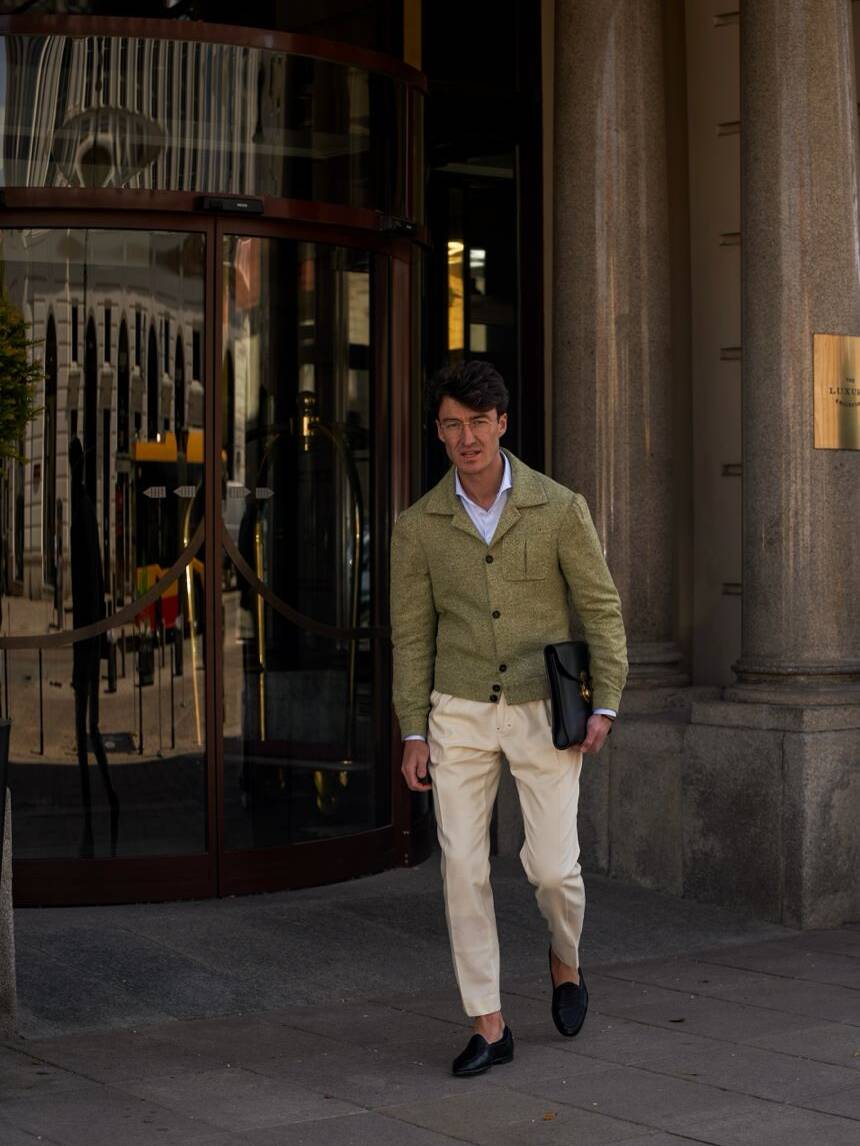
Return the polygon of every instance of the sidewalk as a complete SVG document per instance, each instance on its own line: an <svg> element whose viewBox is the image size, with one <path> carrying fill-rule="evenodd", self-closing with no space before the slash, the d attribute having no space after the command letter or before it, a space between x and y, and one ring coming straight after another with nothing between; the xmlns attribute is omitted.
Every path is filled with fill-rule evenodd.
<svg viewBox="0 0 860 1146"><path fill-rule="evenodd" d="M579 1038L564 1041L550 1023L545 929L516 862L494 861L494 881L503 957L503 1005L516 1039L515 1061L472 1080L453 1079L448 1066L469 1035L453 987L435 857L418 869L392 872L327 888L214 902L114 908L27 910L17 912L21 1038L0 1047L0 1144L30 1146L37 1141L90 1146L164 1143L168 1146L442 1146L446 1143L550 1143L645 1146L700 1142L731 1146L852 1146L860 1140L860 929L800 933L591 876L583 960L591 996L590 1015Z"/></svg>

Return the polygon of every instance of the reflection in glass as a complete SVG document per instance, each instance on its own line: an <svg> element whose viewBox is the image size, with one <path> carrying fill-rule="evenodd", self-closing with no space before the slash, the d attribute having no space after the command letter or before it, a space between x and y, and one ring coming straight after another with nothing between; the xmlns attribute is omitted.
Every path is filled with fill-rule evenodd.
<svg viewBox="0 0 860 1146"><path fill-rule="evenodd" d="M225 242L224 432L224 525L250 572L294 612L285 618L229 560L225 568L225 833L228 848L271 845L366 830L387 817L384 755L374 738L374 704L379 690L376 642L359 639L353 631L372 624L373 569L370 559L373 449L370 261L366 253L316 244L228 236Z"/></svg>
<svg viewBox="0 0 860 1146"><path fill-rule="evenodd" d="M107 36L11 35L0 38L0 118L5 117L5 156L0 173L0 185L39 187L115 187L276 196L372 208L400 216L412 216L406 200L406 84L344 64L236 45Z"/></svg>
<svg viewBox="0 0 860 1146"><path fill-rule="evenodd" d="M203 381L175 368L178 356L202 328L204 308L204 236L197 234L111 230L31 228L0 231L1 287L24 316L45 370L44 393L36 396L42 411L28 428L25 463L6 463L1 511L5 635L41 637L118 617L109 630L71 644L8 650L1 660L3 709L13 718L11 781L16 808L15 853L18 858L189 853L205 850L204 638L202 548L191 557L181 575L144 607L135 604L188 550L203 512ZM173 379L144 339L158 329L169 331ZM185 393L180 418L175 395Z"/></svg>

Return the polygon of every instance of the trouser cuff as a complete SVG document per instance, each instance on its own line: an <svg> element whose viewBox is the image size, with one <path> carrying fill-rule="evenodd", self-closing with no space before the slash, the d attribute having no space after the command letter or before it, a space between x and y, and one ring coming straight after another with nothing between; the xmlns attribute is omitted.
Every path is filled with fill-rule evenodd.
<svg viewBox="0 0 860 1146"><path fill-rule="evenodd" d="M480 998L463 998L463 1007L466 1014L469 1018L474 1018L480 1015L490 1014L501 1011L501 1002L499 994L491 996L487 996Z"/></svg>

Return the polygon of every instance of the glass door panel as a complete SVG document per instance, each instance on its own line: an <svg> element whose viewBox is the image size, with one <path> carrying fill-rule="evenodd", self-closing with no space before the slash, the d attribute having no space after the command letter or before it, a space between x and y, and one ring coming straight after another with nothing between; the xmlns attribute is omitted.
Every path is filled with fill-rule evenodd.
<svg viewBox="0 0 860 1146"><path fill-rule="evenodd" d="M4 635L29 638L29 647L7 649L3 661L3 711L13 718L10 779L15 801L15 859L196 854L206 851L207 808L205 706L207 672L203 549L204 391L200 365L189 352L204 336L206 234L202 232L87 228L11 228L0 231L0 270L8 313L22 322L29 350L46 375L36 394L37 413L22 444L26 461L6 461L0 516ZM100 625L101 630L74 641L58 641L57 635Z"/></svg>
<svg viewBox="0 0 860 1146"><path fill-rule="evenodd" d="M385 739L379 736L380 659L377 638L368 631L373 624L377 576L371 556L376 526L373 509L379 468L372 342L373 262L368 252L318 243L232 234L223 236L222 360L221 364L224 666L224 846L230 850L267 847L361 832L389 822Z"/></svg>

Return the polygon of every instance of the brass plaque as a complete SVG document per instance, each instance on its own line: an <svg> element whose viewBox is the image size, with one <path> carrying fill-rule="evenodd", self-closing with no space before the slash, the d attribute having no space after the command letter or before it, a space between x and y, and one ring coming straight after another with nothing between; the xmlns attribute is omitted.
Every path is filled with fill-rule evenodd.
<svg viewBox="0 0 860 1146"><path fill-rule="evenodd" d="M860 449L860 337L853 336L815 333L814 339L814 448L835 449Z"/></svg>

